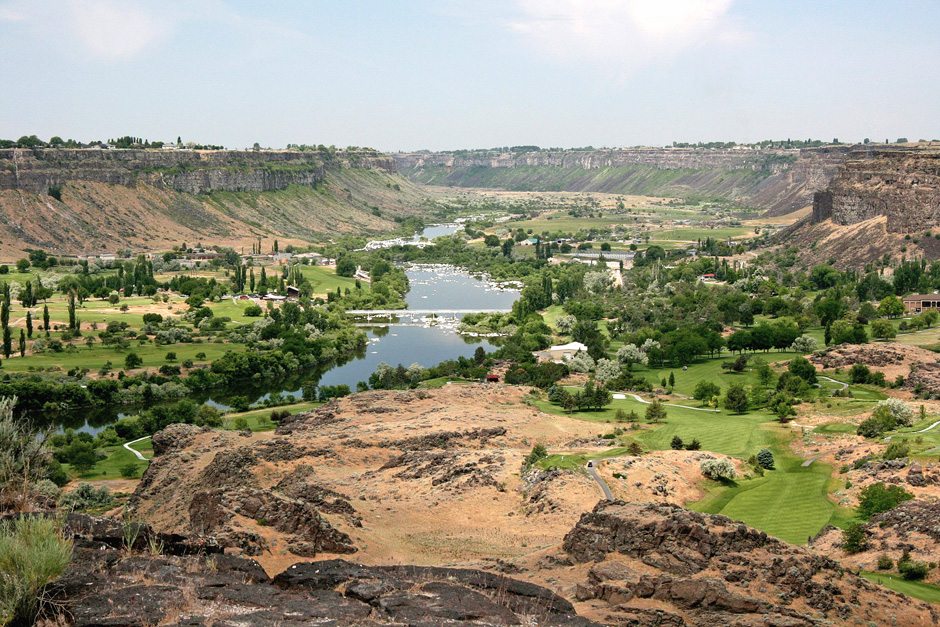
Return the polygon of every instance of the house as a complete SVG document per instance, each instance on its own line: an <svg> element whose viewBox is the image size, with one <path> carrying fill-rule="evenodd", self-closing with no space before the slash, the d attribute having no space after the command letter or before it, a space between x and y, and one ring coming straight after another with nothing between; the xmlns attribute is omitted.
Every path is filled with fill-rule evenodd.
<svg viewBox="0 0 940 627"><path fill-rule="evenodd" d="M537 238L529 238L520 242L519 245L524 246L534 246L540 243L540 240Z"/></svg>
<svg viewBox="0 0 940 627"><path fill-rule="evenodd" d="M940 294L933 293L924 295L920 294L909 295L903 298L903 303L906 314L917 314L927 309L940 309Z"/></svg>
<svg viewBox="0 0 940 627"><path fill-rule="evenodd" d="M577 342L572 342L567 344L549 347L546 351L540 351L536 356L543 360L556 361L560 362L568 359L579 352L587 352L587 348L584 344Z"/></svg>
<svg viewBox="0 0 940 627"><path fill-rule="evenodd" d="M715 274L713 273L704 273L706 274L702 274L699 278L700 281L714 281L715 279Z"/></svg>
<svg viewBox="0 0 940 627"><path fill-rule="evenodd" d="M296 298L300 296L300 290L296 287L291 285L286 287L287 296L290 298Z"/></svg>
<svg viewBox="0 0 940 627"><path fill-rule="evenodd" d="M487 374L484 380L488 383L498 383L500 379L498 374Z"/></svg>

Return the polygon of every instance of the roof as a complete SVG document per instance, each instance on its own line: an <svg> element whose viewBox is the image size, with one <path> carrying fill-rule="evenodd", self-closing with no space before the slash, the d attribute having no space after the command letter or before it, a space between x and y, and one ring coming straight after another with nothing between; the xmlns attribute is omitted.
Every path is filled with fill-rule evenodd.
<svg viewBox="0 0 940 627"><path fill-rule="evenodd" d="M933 294L915 294L908 296L903 297L903 301L912 301L935 300L940 300L940 294L935 293Z"/></svg>
<svg viewBox="0 0 940 627"><path fill-rule="evenodd" d="M587 351L587 346L581 343L577 342L572 342L562 345L552 346L547 350L551 351L564 350Z"/></svg>

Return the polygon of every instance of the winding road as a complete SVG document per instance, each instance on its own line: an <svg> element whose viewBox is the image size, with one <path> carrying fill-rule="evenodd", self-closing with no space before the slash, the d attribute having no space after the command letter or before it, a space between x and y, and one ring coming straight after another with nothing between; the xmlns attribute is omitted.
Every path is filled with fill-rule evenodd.
<svg viewBox="0 0 940 627"><path fill-rule="evenodd" d="M135 449L133 449L130 445L147 439L152 436L146 436L126 443L122 446L132 453L140 460L144 461L148 461L146 457L141 453Z"/></svg>
<svg viewBox="0 0 940 627"><path fill-rule="evenodd" d="M604 496L606 500L614 500L612 493L604 480L597 474L595 466L598 460L597 459L588 461L586 468L588 472L602 489Z"/></svg>
<svg viewBox="0 0 940 627"><path fill-rule="evenodd" d="M817 375L817 379L824 379L830 382L842 386L838 391L844 390L849 387L848 383L841 382L826 376L821 375Z"/></svg>

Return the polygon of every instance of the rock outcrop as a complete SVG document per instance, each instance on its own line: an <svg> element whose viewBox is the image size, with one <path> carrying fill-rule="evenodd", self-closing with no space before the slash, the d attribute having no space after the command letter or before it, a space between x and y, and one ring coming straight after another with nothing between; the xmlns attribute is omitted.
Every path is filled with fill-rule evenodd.
<svg viewBox="0 0 940 627"><path fill-rule="evenodd" d="M813 206L813 222L821 222L830 219L837 225L853 225L884 215L887 219L885 227L888 233L917 233L940 226L940 150L935 146L919 147L881 147L857 149L849 152L838 171L826 189L815 194Z"/></svg>
<svg viewBox="0 0 940 627"><path fill-rule="evenodd" d="M758 149L650 148L513 152L479 151L452 153L401 153L393 155L403 173L416 182L471 187L494 187L522 191L573 191L676 196L712 196L733 200L750 207L767 208L769 215L781 215L809 206L812 202L814 192L824 189L849 147L836 146L816 149Z"/></svg>
<svg viewBox="0 0 940 627"><path fill-rule="evenodd" d="M564 549L576 563L592 563L587 579L577 587L578 600L606 603L610 624L653 625L763 625L798 626L872 623L877 624L932 625L940 618L940 612L925 603L914 602L861 579L830 558L785 543L755 529L721 516L698 514L673 505L627 504L620 502L601 502L564 538Z"/></svg>
<svg viewBox="0 0 940 627"><path fill-rule="evenodd" d="M79 626L141 627L151 625L242 627L321 625L516 625L529 624L589 627L597 624L578 616L570 602L540 586L481 571L468 569L407 566L370 567L338 559L294 564L272 578L252 559L213 552L176 550L181 544L193 548L198 540L180 537L167 545L146 526L140 530L141 547L126 547L123 525L104 519L72 515L66 522L64 532L74 538L75 551L70 569L48 590L52 603L48 618L61 617L55 624Z"/></svg>

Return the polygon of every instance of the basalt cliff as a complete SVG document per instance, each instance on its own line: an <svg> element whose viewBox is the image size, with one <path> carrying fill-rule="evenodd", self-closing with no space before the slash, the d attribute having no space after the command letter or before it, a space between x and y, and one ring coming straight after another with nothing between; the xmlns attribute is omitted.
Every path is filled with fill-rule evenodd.
<svg viewBox="0 0 940 627"><path fill-rule="evenodd" d="M940 227L940 146L932 143L913 146L883 146L853 149L848 154L825 189L815 193L812 215L780 233L776 240L782 244L799 246L805 253L810 263L833 261L838 268L858 267L885 256L934 259L940 258L940 242L931 230Z"/></svg>
<svg viewBox="0 0 940 627"><path fill-rule="evenodd" d="M498 188L521 191L582 191L693 198L715 198L735 201L746 207L766 209L770 216L781 215L809 206L815 192L825 188L831 176L835 174L849 146L833 146L813 149L756 149L654 148L513 152L486 151L443 153L402 153L393 155L403 173L417 183L435 185Z"/></svg>
<svg viewBox="0 0 940 627"><path fill-rule="evenodd" d="M253 240L274 238L308 240L339 232L367 232L392 228L391 218L411 213L424 194L398 174L395 160L371 151L350 152L246 151L51 149L6 149L0 153L0 256L8 257L25 248L41 248L57 253L100 252L122 248L165 249L170 243L195 242L244 245Z"/></svg>

